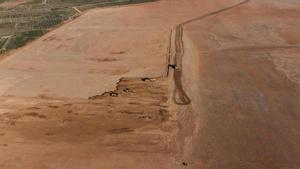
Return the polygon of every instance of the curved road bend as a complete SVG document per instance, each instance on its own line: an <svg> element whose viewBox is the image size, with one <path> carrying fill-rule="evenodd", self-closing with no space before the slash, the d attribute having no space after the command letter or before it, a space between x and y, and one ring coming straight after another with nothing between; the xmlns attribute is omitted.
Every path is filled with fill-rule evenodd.
<svg viewBox="0 0 300 169"><path fill-rule="evenodd" d="M298 44L293 46L285 45L257 46L246 46L234 48L227 48L222 50L216 51L216 54L199 56L203 63L198 77L192 77L203 83L195 88L203 91L191 96L194 108L198 111L187 118L193 118L192 127L185 127L190 121L183 119L180 125L184 128L182 132L184 136L184 145L188 153L185 157L189 164L188 168L223 169L300 169L300 123L299 85L293 82L282 72L275 67L273 60L256 55L255 51L266 50L278 50L299 48ZM181 105L187 105L191 103L191 99L187 95L183 88L182 79L182 61L184 54L183 30L185 25L220 13L240 6L249 2L251 0L247 0L230 7L221 9L199 17L191 19L176 26L175 44L176 52L174 61L178 68L174 72L174 76L175 86L173 98L175 103ZM220 65L224 63L227 65L221 66L211 66L211 64ZM288 24L282 20L279 20L279 24ZM288 28L295 28L295 26L284 25ZM272 12L278 12L275 7ZM259 13L252 17L259 17ZM294 54L299 54L298 49ZM220 52L223 57L219 57ZM264 10L263 6L260 10ZM300 11L296 11L298 15ZM275 17L265 18L271 19ZM181 110L185 111L185 107Z"/></svg>
<svg viewBox="0 0 300 169"><path fill-rule="evenodd" d="M175 31L175 54L174 63L177 67L174 71L174 77L175 87L173 97L175 104L182 105L187 105L191 103L191 99L188 96L183 87L182 82L182 61L184 54L183 29L184 26L193 22L208 18L208 17L219 14L223 12L227 11L240 6L249 2L251 1L249 0L245 0L237 4L208 13L198 17L188 20L177 25Z"/></svg>

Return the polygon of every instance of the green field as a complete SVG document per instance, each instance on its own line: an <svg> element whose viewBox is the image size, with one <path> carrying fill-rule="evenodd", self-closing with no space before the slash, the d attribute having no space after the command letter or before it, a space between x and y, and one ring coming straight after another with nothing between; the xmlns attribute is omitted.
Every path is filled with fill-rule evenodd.
<svg viewBox="0 0 300 169"><path fill-rule="evenodd" d="M0 6L0 49L1 53L5 52L11 49L16 49L37 38L49 31L54 27L60 24L65 20L74 19L81 14L72 7L75 7L80 10L83 11L93 8L100 7L105 7L109 6L122 5L155 1L156 0L29 0L17 5L8 7ZM0 4L7 2L13 2L17 0L0 0ZM9 43L3 48L7 38L5 37L10 37Z"/></svg>

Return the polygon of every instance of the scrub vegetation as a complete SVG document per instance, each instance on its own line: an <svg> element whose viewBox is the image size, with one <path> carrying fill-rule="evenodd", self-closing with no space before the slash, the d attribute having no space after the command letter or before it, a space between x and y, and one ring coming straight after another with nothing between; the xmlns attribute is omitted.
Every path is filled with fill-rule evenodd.
<svg viewBox="0 0 300 169"><path fill-rule="evenodd" d="M15 0L0 0L0 52L3 53L11 49L15 49L20 47L24 45L28 42L33 40L41 36L52 29L56 26L68 20L73 19L80 15L80 11L84 11L92 8L109 6L122 5L154 1L156 0L25 0L20 3Z"/></svg>

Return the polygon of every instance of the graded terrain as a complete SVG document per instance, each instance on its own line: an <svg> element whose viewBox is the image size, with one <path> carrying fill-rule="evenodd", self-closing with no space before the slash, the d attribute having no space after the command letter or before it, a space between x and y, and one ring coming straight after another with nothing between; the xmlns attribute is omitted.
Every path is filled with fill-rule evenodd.
<svg viewBox="0 0 300 169"><path fill-rule="evenodd" d="M20 49L4 54L0 63L0 168L7 169L97 169L101 168L118 169L134 168L153 169L220 169L296 169L300 168L300 38L300 3L294 0L161 0L149 3L92 9L84 12L77 18L51 31Z"/></svg>

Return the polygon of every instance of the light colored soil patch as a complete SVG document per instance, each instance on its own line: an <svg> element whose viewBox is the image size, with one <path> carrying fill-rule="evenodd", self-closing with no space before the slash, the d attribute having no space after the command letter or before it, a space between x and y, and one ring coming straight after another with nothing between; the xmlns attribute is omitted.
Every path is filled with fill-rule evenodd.
<svg viewBox="0 0 300 169"><path fill-rule="evenodd" d="M225 3L218 0L204 3L196 2L191 3L183 1L170 1L169 0L154 3L115 8L97 9L91 10L75 20L49 33L38 40L14 53L0 63L0 81L6 81L7 78L14 78L17 83L10 83L10 86L0 86L0 92L3 95L12 95L26 97L34 97L40 95L46 95L52 97L67 97L86 98L94 94L112 90L116 82L122 77L156 77L166 75L166 57L169 33L172 26L186 18L192 17L196 14L199 14L199 9L204 9L200 13L204 13L209 10L212 10ZM184 15L178 15L179 12ZM164 10L169 7L168 11Z"/></svg>
<svg viewBox="0 0 300 169"><path fill-rule="evenodd" d="M0 7L10 8L13 7L17 6L23 3L28 2L28 0L8 0L2 3L0 3Z"/></svg>

